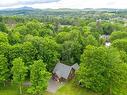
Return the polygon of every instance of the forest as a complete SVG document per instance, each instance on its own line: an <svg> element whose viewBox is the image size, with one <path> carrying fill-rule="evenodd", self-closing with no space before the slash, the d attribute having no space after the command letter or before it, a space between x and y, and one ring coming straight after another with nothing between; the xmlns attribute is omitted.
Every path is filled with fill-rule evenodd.
<svg viewBox="0 0 127 95"><path fill-rule="evenodd" d="M0 93L2 92L2 89L7 87L11 85L16 85L17 91L19 93L14 95L47 95L45 94L48 84L49 79L52 77L52 72L56 64L60 62L70 66L76 63L80 66L79 70L77 71L73 80L73 85L78 88L79 87L85 91L86 89L92 93L96 94L89 94L81 93L78 95L127 95L127 18L127 10L107 9L85 9L81 10L61 9L55 10L49 9L45 10L41 10L29 8L24 9L8 10L0 11L0 73ZM30 82L31 85L27 87L23 87L25 82ZM5 94L8 95L13 95L15 94ZM69 95L75 95L73 94L66 94ZM30 15L34 13L36 15ZM4 94L0 94L0 95L6 95ZM60 95L65 95L64 93ZM53 94L48 94L49 95Z"/></svg>

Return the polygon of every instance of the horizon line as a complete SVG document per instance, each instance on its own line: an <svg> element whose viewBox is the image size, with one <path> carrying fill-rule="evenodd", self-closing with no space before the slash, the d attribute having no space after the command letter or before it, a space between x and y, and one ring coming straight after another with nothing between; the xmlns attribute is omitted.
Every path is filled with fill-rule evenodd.
<svg viewBox="0 0 127 95"><path fill-rule="evenodd" d="M112 8L108 7L110 8L106 7L104 7L100 8L102 7L98 8L87 7L85 8L39 8L26 6L23 6L19 7L14 7L10 8L12 7L3 8L1 9L0 7L0 10L12 9L25 8L26 7L27 8L40 9L40 10L49 9L55 10L56 9L70 9L75 10L75 9L79 10L88 9L127 9L127 8Z"/></svg>

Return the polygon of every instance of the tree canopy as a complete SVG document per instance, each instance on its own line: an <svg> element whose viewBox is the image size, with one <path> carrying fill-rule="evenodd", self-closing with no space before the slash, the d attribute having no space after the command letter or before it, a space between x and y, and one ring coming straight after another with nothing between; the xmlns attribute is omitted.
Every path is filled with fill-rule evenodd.
<svg viewBox="0 0 127 95"><path fill-rule="evenodd" d="M28 92L34 95L41 95L41 93L45 91L47 89L48 83L49 80L51 75L50 74L46 69L46 67L42 60L37 60L39 61L34 61L34 63L35 64L31 65L30 72L30 78L31 86L28 90Z"/></svg>
<svg viewBox="0 0 127 95"><path fill-rule="evenodd" d="M126 82L127 74L127 64L121 59L119 51L113 48L100 47L88 46L84 52L81 57L81 62L79 71L77 73L77 78L78 80L83 86L96 92L101 92L105 94L106 95L124 95L126 90L126 86L127 80ZM123 91L124 89L124 93Z"/></svg>
<svg viewBox="0 0 127 95"><path fill-rule="evenodd" d="M22 85L25 80L27 69L25 66L25 65L21 58L15 58L13 62L12 72L13 76L13 82L18 83L20 86L20 94L24 94L22 92Z"/></svg>

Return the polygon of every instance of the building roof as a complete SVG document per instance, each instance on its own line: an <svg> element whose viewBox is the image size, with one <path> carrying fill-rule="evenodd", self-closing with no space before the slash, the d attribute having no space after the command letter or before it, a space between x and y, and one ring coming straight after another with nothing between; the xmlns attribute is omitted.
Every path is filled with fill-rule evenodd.
<svg viewBox="0 0 127 95"><path fill-rule="evenodd" d="M109 35L100 35L100 38L103 38L108 39L109 37Z"/></svg>
<svg viewBox="0 0 127 95"><path fill-rule="evenodd" d="M74 70L78 70L79 69L79 65L77 63L72 66L72 67Z"/></svg>
<svg viewBox="0 0 127 95"><path fill-rule="evenodd" d="M106 46L108 47L112 45L111 44L110 42L106 42L105 45Z"/></svg>
<svg viewBox="0 0 127 95"><path fill-rule="evenodd" d="M61 63L57 63L57 64L54 69L53 72L54 73L56 73L58 77L62 77L66 79L68 79L68 77L73 67L74 70L77 70L79 68L78 65L79 64L74 64L73 66L69 66Z"/></svg>

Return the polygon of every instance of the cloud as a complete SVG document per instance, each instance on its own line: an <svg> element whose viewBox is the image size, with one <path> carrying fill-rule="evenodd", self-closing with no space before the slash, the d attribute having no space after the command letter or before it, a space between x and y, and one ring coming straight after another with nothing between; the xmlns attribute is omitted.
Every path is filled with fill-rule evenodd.
<svg viewBox="0 0 127 95"><path fill-rule="evenodd" d="M46 8L51 8L55 9L60 8L76 8L80 9L85 8L127 8L127 0L0 0L0 10L3 6L4 8L9 7L20 7L25 5L26 6L30 7L43 9Z"/></svg>
<svg viewBox="0 0 127 95"><path fill-rule="evenodd" d="M127 0L61 0L58 2L48 3L44 4L46 3L40 4L36 4L31 6L31 7L43 9L46 8L51 8L55 9L62 8L70 8L74 9L78 8L76 9L91 8L127 8Z"/></svg>
<svg viewBox="0 0 127 95"><path fill-rule="evenodd" d="M45 8L51 8L55 9L62 8L70 8L74 9L78 8L76 9L90 8L96 8L103 7L105 4L105 0L61 0L58 2L49 3L43 4L45 3L41 4L36 4L31 6L31 7L44 9Z"/></svg>
<svg viewBox="0 0 127 95"><path fill-rule="evenodd" d="M0 0L0 7L6 7L13 6L19 4L19 1L17 0L9 0L11 1L4 0Z"/></svg>
<svg viewBox="0 0 127 95"><path fill-rule="evenodd" d="M31 5L35 4L48 3L57 2L61 0L0 0L0 7L10 7L20 5Z"/></svg>
<svg viewBox="0 0 127 95"><path fill-rule="evenodd" d="M48 3L57 2L61 0L21 0L20 3L23 4L29 4L29 5L33 4L37 4L40 3L38 4L43 3Z"/></svg>

